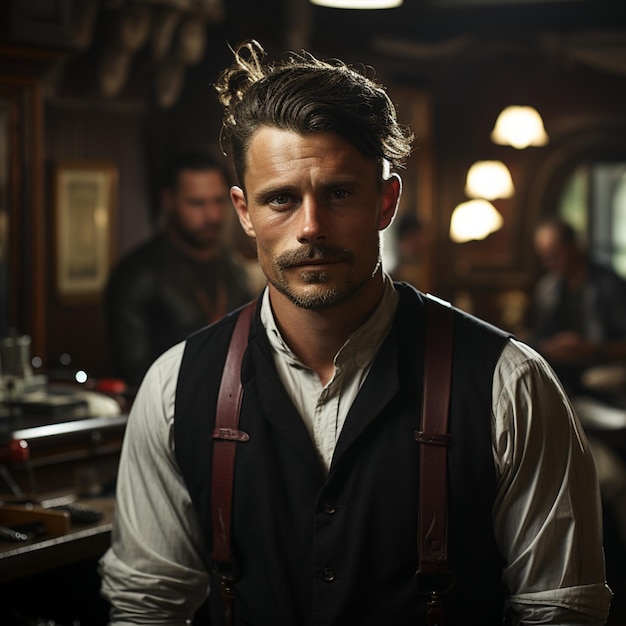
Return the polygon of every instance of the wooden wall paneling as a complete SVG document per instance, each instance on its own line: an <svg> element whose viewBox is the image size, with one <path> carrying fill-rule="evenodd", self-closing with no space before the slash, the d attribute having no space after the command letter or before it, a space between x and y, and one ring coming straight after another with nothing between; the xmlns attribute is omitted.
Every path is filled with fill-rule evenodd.
<svg viewBox="0 0 626 626"><path fill-rule="evenodd" d="M424 292L432 291L434 286L433 269L433 247L436 234L436 224L434 212L435 196L432 127L432 97L427 89L406 84L395 84L390 89L390 95L397 109L398 120L401 124L409 126L414 134L413 152L407 161L405 169L399 172L403 182L403 190L397 218L407 213L411 213L418 217L424 228L424 247L419 263L420 285L414 285Z"/></svg>
<svg viewBox="0 0 626 626"><path fill-rule="evenodd" d="M45 356L45 320L46 312L45 289L45 261L46 255L44 199L42 146L43 128L43 105L42 88L38 78L0 71L0 96L10 102L9 165L10 170L9 209L9 223L10 242L8 277L8 325L21 334L29 334L32 339L32 355ZM0 66L2 63L2 48L0 48Z"/></svg>
<svg viewBox="0 0 626 626"><path fill-rule="evenodd" d="M146 179L146 158L144 150L144 110L137 107L128 108L99 105L92 101L83 102L57 100L48 103L46 110L46 162L48 166L48 186L52 190L54 180L53 173L59 164L69 161L80 164L106 163L117 170L115 220L112 231L111 269L122 255L146 239L152 231ZM47 366L55 378L63 379L70 378L77 369L85 370L89 376L96 378L111 375L111 366L105 324L103 290L93 294L88 300L60 298L55 286L55 250L53 229L48 229L48 264L47 283L48 303L47 330ZM53 211L52 196L47 208L51 216ZM61 359L67 360L69 354L70 364L62 364Z"/></svg>

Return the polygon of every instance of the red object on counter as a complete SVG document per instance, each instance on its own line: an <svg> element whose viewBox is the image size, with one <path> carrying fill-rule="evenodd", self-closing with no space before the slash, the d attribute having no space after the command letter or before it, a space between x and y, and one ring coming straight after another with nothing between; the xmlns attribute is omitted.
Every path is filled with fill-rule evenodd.
<svg viewBox="0 0 626 626"><path fill-rule="evenodd" d="M13 439L5 446L0 449L0 463L19 463L27 461L29 459L30 453L28 442L22 439Z"/></svg>
<svg viewBox="0 0 626 626"><path fill-rule="evenodd" d="M124 394L127 390L127 385L123 380L115 378L102 378L97 380L94 389L101 392L111 394Z"/></svg>

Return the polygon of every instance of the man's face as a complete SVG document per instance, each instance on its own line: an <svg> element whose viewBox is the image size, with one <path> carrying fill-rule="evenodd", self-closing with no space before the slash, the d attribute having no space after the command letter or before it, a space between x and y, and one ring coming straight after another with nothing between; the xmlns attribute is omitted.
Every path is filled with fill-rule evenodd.
<svg viewBox="0 0 626 626"><path fill-rule="evenodd" d="M229 205L229 190L223 175L219 170L206 170L202 171L184 170L179 173L176 189L165 191L163 199L165 211L171 228L187 243L196 249L203 250L211 249L217 245L225 213Z"/></svg>
<svg viewBox="0 0 626 626"><path fill-rule="evenodd" d="M572 248L562 241L557 231L549 227L545 227L538 230L535 235L534 240L535 249L543 268L561 276L566 276L572 265L574 252Z"/></svg>
<svg viewBox="0 0 626 626"><path fill-rule="evenodd" d="M271 127L262 127L253 137L248 150L244 192L236 187L231 190L231 196L243 227L247 234L256 239L259 261L271 288L299 307L312 310L326 309L347 301L362 290L374 289L373 278L380 269L379 231L388 226L394 215L400 191L400 179L395 176L381 182L376 164L366 158L346 141L331 133L316 133L304 135Z"/></svg>

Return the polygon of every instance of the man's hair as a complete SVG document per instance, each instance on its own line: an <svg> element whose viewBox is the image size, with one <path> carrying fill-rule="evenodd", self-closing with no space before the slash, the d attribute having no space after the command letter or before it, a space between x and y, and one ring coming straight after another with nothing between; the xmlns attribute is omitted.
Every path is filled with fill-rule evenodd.
<svg viewBox="0 0 626 626"><path fill-rule="evenodd" d="M210 171L214 170L219 172L223 175L226 186L230 188L230 175L226 167L211 155L209 153L197 151L187 152L176 154L168 165L162 181L164 189L176 189L178 185L180 172L189 170L197 172Z"/></svg>
<svg viewBox="0 0 626 626"><path fill-rule="evenodd" d="M224 107L222 138L229 144L240 185L242 185L246 167L246 155L252 136L260 127L267 126L304 134L319 132L329 132L338 135L357 149L367 158L377 163L382 174L385 162L393 168L400 168L410 153L413 136L409 129L398 124L395 108L384 88L363 74L338 60L322 61L304 51L300 54L290 52L272 63L264 63L265 52L259 43L253 40L241 44L234 52L235 62L221 73L215 85L219 100Z"/></svg>

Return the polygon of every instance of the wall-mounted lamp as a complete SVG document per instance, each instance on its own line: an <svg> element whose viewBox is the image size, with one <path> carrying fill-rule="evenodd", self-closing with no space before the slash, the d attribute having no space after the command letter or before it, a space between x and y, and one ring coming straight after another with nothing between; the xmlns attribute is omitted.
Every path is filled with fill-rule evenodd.
<svg viewBox="0 0 626 626"><path fill-rule="evenodd" d="M325 7L347 9L379 9L394 8L402 5L403 0L309 0L312 4Z"/></svg>
<svg viewBox="0 0 626 626"><path fill-rule="evenodd" d="M475 199L459 204L453 211L450 224L450 237L454 242L461 243L474 240L481 240L486 238L490 234L500 229L503 224L503 217L489 201L482 199Z"/></svg>
<svg viewBox="0 0 626 626"><path fill-rule="evenodd" d="M493 200L499 198L509 198L513 196L515 191L510 172L506 165L500 161L493 160L489 161L476 161L467 172L465 192L468 197L473 198L483 198L489 200Z"/></svg>
<svg viewBox="0 0 626 626"><path fill-rule="evenodd" d="M531 146L541 146L547 144L548 139L542 119L537 110L529 106L508 106L499 114L490 138L495 144L510 145L518 149L522 149Z"/></svg>

